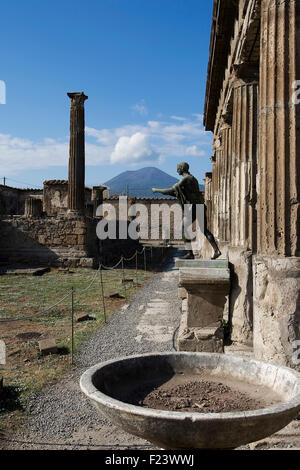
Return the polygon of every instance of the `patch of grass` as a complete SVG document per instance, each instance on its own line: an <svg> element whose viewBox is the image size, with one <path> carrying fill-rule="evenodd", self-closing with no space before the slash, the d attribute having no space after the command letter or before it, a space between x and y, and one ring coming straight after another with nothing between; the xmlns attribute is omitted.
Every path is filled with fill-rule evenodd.
<svg viewBox="0 0 300 470"><path fill-rule="evenodd" d="M71 297L66 298L62 303L38 318L26 319L26 318L55 304L74 287L75 291L74 300L74 359L82 344L93 332L104 325L104 317L101 286L99 276L87 291L81 292L89 286L95 275L95 270L78 269L72 273L60 273L55 269L41 277L25 276L0 276L0 317L11 318L24 317L23 321L19 322L1 323L1 333L0 338L5 341L7 349L7 363L2 368L1 374L4 378L5 393L10 393L10 406L1 406L4 400L0 400L0 428L12 429L24 415L24 411L29 398L34 394L40 393L48 384L61 378L71 367ZM128 303L136 291L135 283L126 283L126 290L122 282L122 270L103 271L104 292L107 318L120 308L124 303ZM30 332L39 334L41 339L48 337L55 337L58 348L58 354L43 356L38 351L38 339L25 341L22 334ZM138 283L141 285L151 277L152 273L138 270ZM96 320L76 323L76 316L81 313L87 313ZM136 280L135 269L126 269L125 277ZM109 299L110 294L117 293L127 297L123 299Z"/></svg>

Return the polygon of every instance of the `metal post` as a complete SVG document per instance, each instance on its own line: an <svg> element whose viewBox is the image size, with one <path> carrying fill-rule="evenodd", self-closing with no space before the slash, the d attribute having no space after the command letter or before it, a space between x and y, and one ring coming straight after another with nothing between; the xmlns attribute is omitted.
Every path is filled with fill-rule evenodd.
<svg viewBox="0 0 300 470"><path fill-rule="evenodd" d="M136 288L138 288L138 251L136 251Z"/></svg>
<svg viewBox="0 0 300 470"><path fill-rule="evenodd" d="M105 300L104 293L103 277L102 272L102 264L100 267L100 280L101 284L102 300L104 316L104 322L107 323L106 312Z"/></svg>
<svg viewBox="0 0 300 470"><path fill-rule="evenodd" d="M144 269L145 273L147 270L146 255L146 249L144 246Z"/></svg>
<svg viewBox="0 0 300 470"><path fill-rule="evenodd" d="M74 362L74 287L72 287L71 304L71 310L72 322L71 320L72 325L71 342L71 363L73 366Z"/></svg>
<svg viewBox="0 0 300 470"><path fill-rule="evenodd" d="M125 279L124 264L124 258L123 255L121 259L122 263L122 277L124 286L124 290L125 298L127 298L127 294L126 285Z"/></svg>

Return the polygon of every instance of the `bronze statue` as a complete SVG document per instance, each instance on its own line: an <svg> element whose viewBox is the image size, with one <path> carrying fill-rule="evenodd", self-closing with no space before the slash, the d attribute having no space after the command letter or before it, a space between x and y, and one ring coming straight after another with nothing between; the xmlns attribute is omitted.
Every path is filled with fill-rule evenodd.
<svg viewBox="0 0 300 470"><path fill-rule="evenodd" d="M189 164L185 162L182 162L177 165L177 173L182 176L182 179L171 188L167 189L162 189L152 188L152 193L163 193L161 194L172 196L177 198L183 210L185 204L192 204L192 222L196 221L196 204L204 204L204 234L207 239L214 250L214 256L210 259L217 259L221 254L213 235L207 228L207 224L206 207L204 203L204 199L199 187L198 181L189 171ZM193 259L194 255L192 250L189 250L187 255L183 258L188 259ZM184 241L188 241L185 237Z"/></svg>

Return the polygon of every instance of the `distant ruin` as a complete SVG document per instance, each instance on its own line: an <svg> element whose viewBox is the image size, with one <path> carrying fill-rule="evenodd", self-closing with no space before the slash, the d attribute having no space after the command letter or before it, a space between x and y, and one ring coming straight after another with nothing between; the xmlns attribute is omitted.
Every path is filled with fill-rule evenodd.
<svg viewBox="0 0 300 470"><path fill-rule="evenodd" d="M100 260L107 262L133 250L137 243L130 240L100 241L96 234L96 227L99 219L96 215L97 209L104 201L118 207L118 195L109 196L109 188L103 185L94 186L90 188L85 186L84 103L87 98L83 93L67 93L71 100L70 131L69 180L52 180L44 181L43 190L37 189L24 189L14 188L4 185L0 185L0 264L5 265L57 266L68 267L94 267L98 265ZM128 197L128 208L138 200L149 209L152 204L166 204L170 207L177 200L167 199L153 199ZM149 232L151 229L151 222L149 218ZM162 241L163 233L157 243ZM173 238L174 226L170 237Z"/></svg>

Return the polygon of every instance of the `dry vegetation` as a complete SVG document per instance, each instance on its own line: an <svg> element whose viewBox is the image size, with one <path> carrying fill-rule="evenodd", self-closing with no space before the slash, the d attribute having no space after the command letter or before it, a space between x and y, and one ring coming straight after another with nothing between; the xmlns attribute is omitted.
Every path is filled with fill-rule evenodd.
<svg viewBox="0 0 300 470"><path fill-rule="evenodd" d="M0 338L5 341L7 349L7 363L0 371L4 378L5 388L0 405L0 427L10 420L15 421L22 416L22 410L27 400L33 393L37 393L46 385L60 377L71 365L71 296L52 310L36 318L26 320L27 317L40 311L56 303L74 287L75 291L75 317L74 328L75 352L90 334L104 324L104 320L101 285L99 275L89 290L79 294L79 291L88 287L95 275L95 270L77 269L72 271L62 272L54 270L40 277L36 277L25 275L6 275L0 276L0 318L9 318L24 317L24 321L0 323ZM108 317L122 306L134 293L137 287L136 282L129 282L125 284L126 290L122 281L122 269L117 269L113 271L103 271L103 275L106 312ZM41 355L38 348L38 340L51 337L55 338L59 347L58 354ZM138 270L138 286L151 277L152 273ZM89 314L94 320L77 323L75 318L81 313ZM136 274L135 269L125 269L125 278L136 281ZM110 294L120 294L121 298L110 298Z"/></svg>

